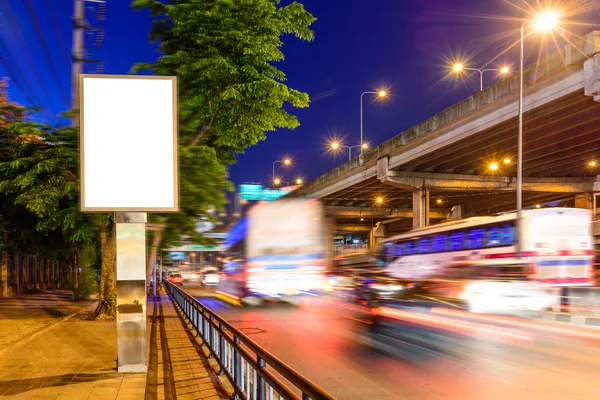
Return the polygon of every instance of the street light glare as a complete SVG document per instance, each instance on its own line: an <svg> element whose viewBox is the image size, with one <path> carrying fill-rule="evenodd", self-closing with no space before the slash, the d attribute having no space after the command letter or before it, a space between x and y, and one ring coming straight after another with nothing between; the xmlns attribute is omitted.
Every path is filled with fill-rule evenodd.
<svg viewBox="0 0 600 400"><path fill-rule="evenodd" d="M505 158L503 161L504 164L510 164L511 162L512 161L508 158Z"/></svg>
<svg viewBox="0 0 600 400"><path fill-rule="evenodd" d="M301 178L297 178L299 179L296 179L296 183L297 185L301 185L303 182Z"/></svg>
<svg viewBox="0 0 600 400"><path fill-rule="evenodd" d="M496 171L498 168L498 164L496 163L492 163L489 165L489 169L493 171Z"/></svg>
<svg viewBox="0 0 600 400"><path fill-rule="evenodd" d="M379 204L383 203L383 198L381 197L377 197L376 200L377 203Z"/></svg>
<svg viewBox="0 0 600 400"><path fill-rule="evenodd" d="M501 74L505 74L509 73L510 70L509 67L505 66L500 69Z"/></svg>
<svg viewBox="0 0 600 400"><path fill-rule="evenodd" d="M285 159L284 162L285 165L287 166L291 165L291 160L289 159Z"/></svg>
<svg viewBox="0 0 600 400"><path fill-rule="evenodd" d="M332 141L330 145L331 149L335 150L339 149L340 145L340 143L336 141L333 142Z"/></svg>
<svg viewBox="0 0 600 400"><path fill-rule="evenodd" d="M387 92L385 90L381 90L378 92L378 96L381 97L385 97L387 96Z"/></svg>
<svg viewBox="0 0 600 400"><path fill-rule="evenodd" d="M281 182L282 181L278 178L277 177L274 181L275 186L276 185L279 185Z"/></svg>
<svg viewBox="0 0 600 400"><path fill-rule="evenodd" d="M437 199L436 202L437 204L441 204L442 203L442 199Z"/></svg>
<svg viewBox="0 0 600 400"><path fill-rule="evenodd" d="M455 63L453 66L453 71L456 72L461 72L463 69L463 64L461 63Z"/></svg>
<svg viewBox="0 0 600 400"><path fill-rule="evenodd" d="M362 146L363 149L368 149L368 144L367 143L363 143Z"/></svg>
<svg viewBox="0 0 600 400"><path fill-rule="evenodd" d="M534 25L536 30L547 31L551 30L556 27L558 23L559 17L558 13L554 12L544 12L536 17L534 21Z"/></svg>
<svg viewBox="0 0 600 400"><path fill-rule="evenodd" d="M595 167L597 164L597 162L595 161L591 161L587 164L591 167Z"/></svg>

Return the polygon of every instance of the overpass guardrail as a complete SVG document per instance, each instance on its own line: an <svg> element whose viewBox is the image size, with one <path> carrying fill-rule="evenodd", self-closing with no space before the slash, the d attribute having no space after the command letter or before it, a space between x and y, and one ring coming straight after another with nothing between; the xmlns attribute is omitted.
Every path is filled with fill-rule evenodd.
<svg viewBox="0 0 600 400"><path fill-rule="evenodd" d="M233 387L235 393L233 397L246 400L335 400L335 398L313 383L276 357L268 352L243 333L182 289L166 281L164 281L168 292L179 307L187 320L195 329L220 367L219 374L223 373ZM283 377L289 384L284 383L278 376Z"/></svg>

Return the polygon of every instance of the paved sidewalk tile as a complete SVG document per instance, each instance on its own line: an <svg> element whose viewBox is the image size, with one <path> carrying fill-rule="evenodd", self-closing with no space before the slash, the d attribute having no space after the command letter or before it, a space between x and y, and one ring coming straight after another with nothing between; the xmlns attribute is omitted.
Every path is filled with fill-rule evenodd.
<svg viewBox="0 0 600 400"><path fill-rule="evenodd" d="M163 311L166 336L172 370L173 381L177 399L214 400L219 400L225 398L223 394L223 389L215 382L216 378L214 374L207 369L198 351L189 336L173 305L166 295L162 295L161 300Z"/></svg>
<svg viewBox="0 0 600 400"><path fill-rule="evenodd" d="M31 398L48 399L121 399L144 399L146 380L146 374L120 374L116 372L116 329L114 321L92 321L80 320L78 315L54 325L21 346L17 343L0 355L0 399L10 398L27 399ZM44 312L61 316L68 315L74 303L62 304L57 302L48 305ZM30 318L13 319L13 324L30 326L35 325L35 319L41 316L34 312ZM24 310L32 300L25 299L19 306ZM55 320L62 320L59 316ZM88 305L93 307L93 302Z"/></svg>
<svg viewBox="0 0 600 400"><path fill-rule="evenodd" d="M93 303L94 302L73 302L71 292L63 290L42 290L29 294L6 298L0 298L0 352L28 337Z"/></svg>

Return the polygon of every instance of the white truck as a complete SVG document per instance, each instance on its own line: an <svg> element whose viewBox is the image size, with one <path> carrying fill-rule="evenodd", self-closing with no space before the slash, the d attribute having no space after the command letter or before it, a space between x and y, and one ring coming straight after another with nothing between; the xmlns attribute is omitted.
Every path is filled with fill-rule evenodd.
<svg viewBox="0 0 600 400"><path fill-rule="evenodd" d="M256 304L266 299L273 299L292 302L303 295L321 291L325 289L326 246L324 212L319 201L302 199L283 199L275 201L259 203L250 210L246 218L232 230L230 240L226 240L228 262L225 266L225 275L217 289L217 295L225 300L242 303Z"/></svg>

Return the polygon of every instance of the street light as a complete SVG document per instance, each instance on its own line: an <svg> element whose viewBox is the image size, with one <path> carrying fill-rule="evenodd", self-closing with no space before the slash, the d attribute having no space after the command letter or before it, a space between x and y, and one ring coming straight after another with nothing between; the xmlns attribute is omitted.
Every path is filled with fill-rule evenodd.
<svg viewBox="0 0 600 400"><path fill-rule="evenodd" d="M274 178L273 181L273 182L275 186L279 186L281 182L282 181L278 178Z"/></svg>
<svg viewBox="0 0 600 400"><path fill-rule="evenodd" d="M296 180L296 184L298 185L302 185L303 181L301 178L297 178Z"/></svg>
<svg viewBox="0 0 600 400"><path fill-rule="evenodd" d="M280 181L280 180L275 178L275 165L278 163L280 163L284 165L285 166L290 166L291 164L291 160L290 158L286 158L282 160L277 160L273 162L273 166L272 181L275 185L279 185ZM277 180L277 184L276 181L276 179Z"/></svg>
<svg viewBox="0 0 600 400"><path fill-rule="evenodd" d="M480 75L480 91L483 90L483 73L490 71L495 71L499 72L504 75L509 74L510 70L508 66L504 66L500 68L488 69L481 69L475 68L465 67L463 63L457 62L452 67L452 71L455 73L460 73L465 70L478 71Z"/></svg>
<svg viewBox="0 0 600 400"><path fill-rule="evenodd" d="M498 164L494 162L493 162L489 164L489 169L493 171L499 170L498 169Z"/></svg>
<svg viewBox="0 0 600 400"><path fill-rule="evenodd" d="M533 23L536 30L548 31L552 29L557 25L559 17L557 13L553 12L540 13L534 20L529 20L524 22L521 27L520 52L520 67L519 90L518 117L518 144L517 167L517 228L520 230L522 214L522 202L523 158L523 92L524 86L523 82L524 78L524 51L525 25L529 23ZM522 247L521 240L517 240L517 258L521 258L521 253Z"/></svg>
<svg viewBox="0 0 600 400"><path fill-rule="evenodd" d="M343 145L339 142L338 141L334 141L330 143L330 148L335 151L339 150L343 148L348 150L349 162L351 159L351 152L353 148L361 148L361 150L368 149L368 145L365 143L361 144L363 145L347 146Z"/></svg>
<svg viewBox="0 0 600 400"><path fill-rule="evenodd" d="M364 143L363 136L363 96L366 94L371 94L375 95L380 98L384 98L388 95L387 91L383 90L380 90L376 92L369 91L367 92L363 92L360 97L360 143L362 144ZM361 155L363 152L364 148L361 148Z"/></svg>
<svg viewBox="0 0 600 400"><path fill-rule="evenodd" d="M380 196L376 198L376 203L378 204L382 204L384 200L383 197Z"/></svg>

